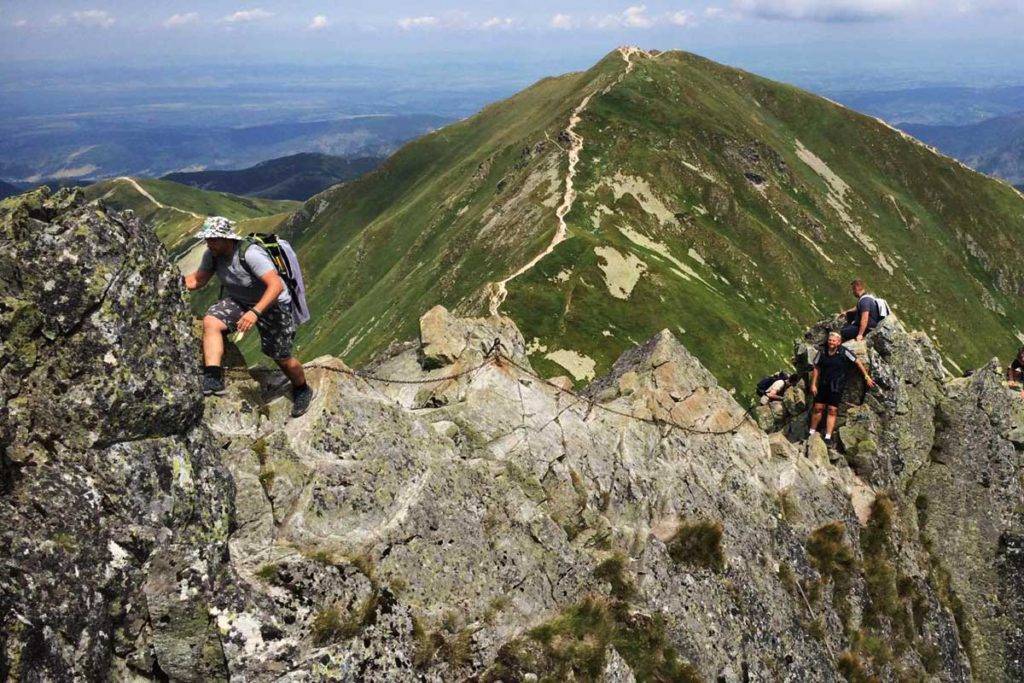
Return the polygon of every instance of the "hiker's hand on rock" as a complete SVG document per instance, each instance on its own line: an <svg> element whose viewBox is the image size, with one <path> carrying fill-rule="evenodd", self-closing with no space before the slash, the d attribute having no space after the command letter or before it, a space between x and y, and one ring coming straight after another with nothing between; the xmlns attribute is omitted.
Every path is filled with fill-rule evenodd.
<svg viewBox="0 0 1024 683"><path fill-rule="evenodd" d="M248 331L257 323L257 317L255 313L251 311L247 311L238 321L237 326L238 331L243 332L243 333Z"/></svg>
<svg viewBox="0 0 1024 683"><path fill-rule="evenodd" d="M817 394L818 393L817 386L816 384L811 384L810 389L810 394L813 396Z"/></svg>
<svg viewBox="0 0 1024 683"><path fill-rule="evenodd" d="M856 338L857 343L858 342L862 342L864 340L864 336L863 335L858 335Z"/></svg>
<svg viewBox="0 0 1024 683"><path fill-rule="evenodd" d="M876 384L874 380L870 377L866 377L865 379L867 387L871 389L875 388Z"/></svg>

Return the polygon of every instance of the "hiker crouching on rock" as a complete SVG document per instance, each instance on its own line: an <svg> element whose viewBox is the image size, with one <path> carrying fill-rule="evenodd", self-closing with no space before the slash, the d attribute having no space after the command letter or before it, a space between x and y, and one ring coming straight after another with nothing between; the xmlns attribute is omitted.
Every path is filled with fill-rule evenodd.
<svg viewBox="0 0 1024 683"><path fill-rule="evenodd" d="M841 333L832 331L828 336L825 348L819 350L814 360L810 386L810 392L814 398L810 427L810 436L816 434L826 408L828 409L824 441L830 445L849 370L854 366L860 370L869 389L876 385L864 365L851 350L842 345Z"/></svg>
<svg viewBox="0 0 1024 683"><path fill-rule="evenodd" d="M851 284L852 293L857 300L857 304L854 308L844 311L847 323L841 330L842 342L851 340L862 341L867 333L875 329L881 320L889 315L888 305L884 300L867 293L864 281L856 278Z"/></svg>
<svg viewBox="0 0 1024 683"><path fill-rule="evenodd" d="M293 417L298 417L308 410L313 394L306 381L302 364L292 355L295 325L291 308L291 296L268 253L260 245L250 244L244 252L245 264L241 260L238 248L244 238L235 232L233 222L221 217L206 218L198 237L205 240L207 246L197 271L184 277L186 288L191 291L203 288L216 273L226 296L209 308L203 320L203 350L204 360L203 393L221 395L225 389L221 363L224 351L223 334L235 331L246 333L255 326L259 330L262 352L274 360L292 383Z"/></svg>

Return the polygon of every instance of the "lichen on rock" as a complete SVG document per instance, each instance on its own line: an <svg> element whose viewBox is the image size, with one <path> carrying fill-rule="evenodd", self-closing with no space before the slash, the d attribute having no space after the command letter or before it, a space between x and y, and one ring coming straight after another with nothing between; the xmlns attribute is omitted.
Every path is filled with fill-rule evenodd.
<svg viewBox="0 0 1024 683"><path fill-rule="evenodd" d="M102 679L115 669L147 676L168 675L180 680L224 678L229 672L206 608L220 575L232 516L231 482L201 421L202 403L180 279L154 234L131 216L84 203L76 191L39 191L0 204L0 382L0 507L3 560L0 571L0 675L14 679Z"/></svg>

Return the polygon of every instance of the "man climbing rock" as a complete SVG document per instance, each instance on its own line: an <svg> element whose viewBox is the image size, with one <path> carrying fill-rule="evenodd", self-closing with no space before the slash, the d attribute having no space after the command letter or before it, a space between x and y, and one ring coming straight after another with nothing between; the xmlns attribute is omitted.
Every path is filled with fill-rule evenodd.
<svg viewBox="0 0 1024 683"><path fill-rule="evenodd" d="M189 291L204 288L215 273L222 284L224 297L208 309L203 320L203 346L204 364L203 391L205 395L224 393L225 387L221 363L224 351L223 334L235 331L246 333L255 326L259 332L262 352L274 360L291 382L293 401L292 417L299 417L307 411L314 393L306 382L302 364L291 353L296 328L292 310L292 298L268 253L259 244L249 243L243 248L244 238L235 232L233 222L223 217L208 217L197 237L205 240L207 246L197 271L185 277L185 286Z"/></svg>
<svg viewBox="0 0 1024 683"><path fill-rule="evenodd" d="M829 333L825 347L818 352L814 360L810 388L810 392L814 397L810 428L810 436L816 434L826 408L828 412L824 439L826 444L831 445L832 436L850 368L856 367L862 374L868 389L872 388L876 385L864 365L851 350L843 346L840 333L834 331Z"/></svg>
<svg viewBox="0 0 1024 683"><path fill-rule="evenodd" d="M857 304L854 308L844 311L848 323L841 330L842 341L847 341L851 340L862 341L867 333L875 329L881 320L889 314L888 305L884 300L867 293L864 281L856 278L851 284L852 293L857 300Z"/></svg>

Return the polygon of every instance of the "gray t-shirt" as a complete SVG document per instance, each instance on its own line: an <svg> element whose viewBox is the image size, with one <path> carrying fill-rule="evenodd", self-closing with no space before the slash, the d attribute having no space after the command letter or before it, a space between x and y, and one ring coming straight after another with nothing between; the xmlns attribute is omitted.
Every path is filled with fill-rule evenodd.
<svg viewBox="0 0 1024 683"><path fill-rule="evenodd" d="M225 295L245 306L251 307L258 303L266 288L265 284L258 279L267 273L276 269L271 259L264 249L251 243L245 253L245 260L251 270L257 277L253 278L241 263L239 257L240 250L236 247L230 257L215 257L207 248L204 252L199 267L200 271L216 274L224 288ZM286 286L278 298L278 304L291 305L291 296Z"/></svg>

